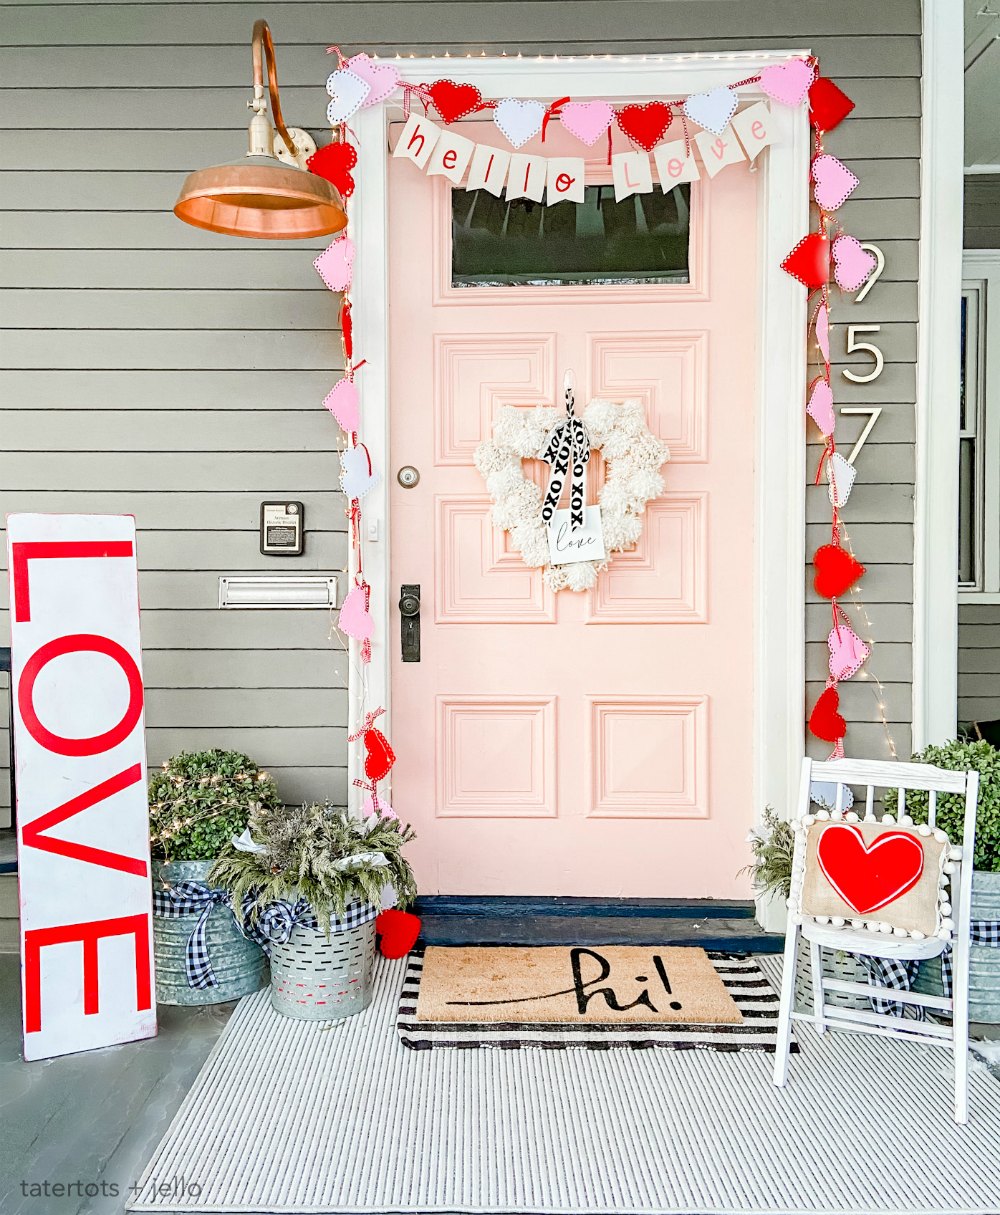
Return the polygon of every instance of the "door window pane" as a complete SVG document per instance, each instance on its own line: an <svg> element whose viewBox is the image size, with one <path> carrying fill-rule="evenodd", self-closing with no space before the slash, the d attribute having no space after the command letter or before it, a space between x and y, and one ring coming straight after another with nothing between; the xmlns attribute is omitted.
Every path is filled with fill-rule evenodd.
<svg viewBox="0 0 1000 1215"><path fill-rule="evenodd" d="M459 287L526 285L681 284L689 282L690 187L682 184L666 194L656 191L615 202L611 185L587 185L583 204L563 201L549 207L523 199L508 201L484 191L452 191L452 286Z"/></svg>

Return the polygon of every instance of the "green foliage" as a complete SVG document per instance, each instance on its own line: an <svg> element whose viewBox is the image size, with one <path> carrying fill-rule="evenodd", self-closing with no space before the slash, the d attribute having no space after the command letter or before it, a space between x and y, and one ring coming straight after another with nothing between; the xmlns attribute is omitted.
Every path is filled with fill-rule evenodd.
<svg viewBox="0 0 1000 1215"><path fill-rule="evenodd" d="M915 760L951 770L976 769L980 774L979 794L974 855L974 868L985 871L1000 872L1000 750L981 740L956 739L941 745L930 745L911 757ZM964 795L949 794L937 796L936 823L946 833L953 844L960 844L964 827ZM917 791L907 791L905 812L918 823L927 822L928 794ZM884 798L885 810L895 814L898 798L897 790L887 790Z"/></svg>
<svg viewBox="0 0 1000 1215"><path fill-rule="evenodd" d="M232 751L213 750L204 752L183 752L164 763L161 769L152 773L149 780L150 832L153 856L169 859L206 860L217 857L233 836L243 832L253 811L262 807L276 808L282 805L274 780L246 755Z"/></svg>
<svg viewBox="0 0 1000 1215"><path fill-rule="evenodd" d="M416 897L416 886L411 867L401 854L402 847L416 838L411 828L390 817L355 818L347 811L325 802L287 809L260 805L251 815L249 825L251 839L262 851L243 851L229 844L212 867L209 881L229 890L233 907L242 907L244 896L257 891L251 917L275 900L305 898L311 905L323 930L329 934L331 918L342 916L348 904L356 900L380 906L383 887L389 883L395 890L399 908L409 904Z"/></svg>
<svg viewBox="0 0 1000 1215"><path fill-rule="evenodd" d="M753 862L740 871L750 874L754 889L758 895L779 895L786 900L789 896L794 846L794 830L792 824L780 819L772 807L768 806L764 811L762 827L753 830L748 838L754 858Z"/></svg>

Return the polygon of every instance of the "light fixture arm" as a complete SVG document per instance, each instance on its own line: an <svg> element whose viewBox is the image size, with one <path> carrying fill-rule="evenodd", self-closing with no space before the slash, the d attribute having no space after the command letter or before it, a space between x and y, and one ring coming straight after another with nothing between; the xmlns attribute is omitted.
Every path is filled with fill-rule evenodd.
<svg viewBox="0 0 1000 1215"><path fill-rule="evenodd" d="M264 63L266 58L267 84L274 125L294 159L296 155L296 148L283 119L280 106L274 46L268 23L261 18L254 23L252 39L252 51L254 98L249 104L256 114L250 125L250 155L274 155L271 137L270 124L264 116L266 105L264 101ZM259 122L260 117L264 119L263 124Z"/></svg>

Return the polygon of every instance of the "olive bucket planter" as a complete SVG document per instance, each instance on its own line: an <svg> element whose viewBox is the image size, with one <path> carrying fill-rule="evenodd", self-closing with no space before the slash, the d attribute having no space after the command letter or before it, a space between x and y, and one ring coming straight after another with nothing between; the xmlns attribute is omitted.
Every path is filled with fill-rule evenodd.
<svg viewBox="0 0 1000 1215"><path fill-rule="evenodd" d="M185 966L189 941L202 913L194 912L174 918L154 915L154 950L157 1000L159 1004L192 1006L209 1005L237 1000L262 988L267 959L260 946L242 934L227 904L215 904L209 914L205 934L207 954L218 982L217 986L201 989L188 986ZM155 867L155 879L162 890L186 881L208 884L208 874L213 864L213 860L178 860L158 863Z"/></svg>
<svg viewBox="0 0 1000 1215"><path fill-rule="evenodd" d="M277 1012L292 1018L322 1021L344 1018L364 1010L372 1000L376 929L374 918L360 925L342 929L332 928L329 939L323 929L295 923L287 942L274 941L271 945L271 1004Z"/></svg>
<svg viewBox="0 0 1000 1215"><path fill-rule="evenodd" d="M1000 947L973 943L970 950L970 997L969 1018L971 1022L981 1024L1000 1024ZM1000 873L976 870L973 876L971 920L1000 922ZM913 985L914 990L927 994L942 994L941 962L939 957L922 963Z"/></svg>

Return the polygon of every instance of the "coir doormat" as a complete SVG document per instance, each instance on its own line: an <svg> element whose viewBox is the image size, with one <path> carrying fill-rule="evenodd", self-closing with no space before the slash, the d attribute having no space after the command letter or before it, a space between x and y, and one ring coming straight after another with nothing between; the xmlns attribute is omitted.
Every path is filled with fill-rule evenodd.
<svg viewBox="0 0 1000 1215"><path fill-rule="evenodd" d="M403 1044L412 1049L439 1047L643 1048L652 1047L774 1051L779 997L753 959L687 947L432 947L409 958L396 1024Z"/></svg>

